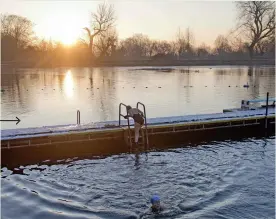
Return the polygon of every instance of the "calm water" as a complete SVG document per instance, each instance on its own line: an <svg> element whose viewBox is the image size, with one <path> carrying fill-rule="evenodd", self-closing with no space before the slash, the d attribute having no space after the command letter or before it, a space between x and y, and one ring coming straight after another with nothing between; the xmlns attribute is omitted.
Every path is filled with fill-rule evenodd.
<svg viewBox="0 0 276 219"><path fill-rule="evenodd" d="M61 162L55 165L44 164L21 167L9 170L3 167L1 172L1 208L2 218L38 219L51 218L85 218L89 219L110 218L138 218L143 215L142 218L189 218L193 219L200 218L233 218L237 219L259 218L274 218L275 208L275 137L259 139L253 138L238 141L232 141L214 142L193 147L180 147L164 151L154 152L137 156L125 154L108 157L101 159L69 160ZM144 214L149 208L149 199L152 194L159 194L167 210L155 217L151 214Z"/></svg>
<svg viewBox="0 0 276 219"><path fill-rule="evenodd" d="M188 114L221 112L225 108L240 107L241 99L252 99L266 96L266 92L270 92L271 96L275 96L275 67L262 67L254 68L233 66L225 67L199 67L189 68L190 73L181 73L180 69L187 71L188 67L176 67L177 70L169 73L153 71L145 71L139 70L133 71L134 67L102 68L72 68L50 69L2 69L1 81L2 87L5 91L1 93L1 119L14 119L16 115L22 120L16 127L14 122L2 122L2 129L44 126L48 125L71 124L76 124L76 111L81 110L81 122L85 123L118 119L118 106L120 102L135 105L137 101L143 102L146 106L148 117L175 116ZM247 90L242 86L248 82L250 86Z"/></svg>

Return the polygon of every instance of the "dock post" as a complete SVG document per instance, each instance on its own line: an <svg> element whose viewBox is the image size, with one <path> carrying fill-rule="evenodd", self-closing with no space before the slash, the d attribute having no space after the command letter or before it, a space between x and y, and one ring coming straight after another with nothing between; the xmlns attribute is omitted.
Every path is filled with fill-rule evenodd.
<svg viewBox="0 0 276 219"><path fill-rule="evenodd" d="M267 129L267 124L268 126L267 122L268 108L268 102L269 96L269 92L267 92L266 106L266 110L265 119L265 129Z"/></svg>
<svg viewBox="0 0 276 219"><path fill-rule="evenodd" d="M79 126L80 122L80 112L81 111L77 110L77 123Z"/></svg>

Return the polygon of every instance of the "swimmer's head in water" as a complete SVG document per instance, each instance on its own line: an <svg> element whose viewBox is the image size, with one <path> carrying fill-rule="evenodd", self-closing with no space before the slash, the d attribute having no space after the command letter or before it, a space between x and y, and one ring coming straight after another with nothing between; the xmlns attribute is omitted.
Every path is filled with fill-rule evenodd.
<svg viewBox="0 0 276 219"><path fill-rule="evenodd" d="M127 107L126 105L126 109L129 110L132 108L129 104Z"/></svg>
<svg viewBox="0 0 276 219"><path fill-rule="evenodd" d="M152 205L157 204L161 203L160 202L160 197L157 195L153 195L151 198L151 203Z"/></svg>
<svg viewBox="0 0 276 219"><path fill-rule="evenodd" d="M151 204L152 204L151 208L153 212L159 212L161 211L160 198L158 195L153 195L151 198Z"/></svg>

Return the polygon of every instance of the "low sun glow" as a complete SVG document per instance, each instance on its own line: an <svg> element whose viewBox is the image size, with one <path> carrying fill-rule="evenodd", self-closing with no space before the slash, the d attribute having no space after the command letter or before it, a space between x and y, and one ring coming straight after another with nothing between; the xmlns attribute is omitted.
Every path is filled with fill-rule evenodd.
<svg viewBox="0 0 276 219"><path fill-rule="evenodd" d="M83 22L79 18L68 12L64 12L62 13L56 14L54 13L50 15L52 16L48 18L43 25L45 28L39 30L40 34L41 35L48 39L55 41L61 42L63 44L68 46L74 44L78 39L79 38L82 31Z"/></svg>

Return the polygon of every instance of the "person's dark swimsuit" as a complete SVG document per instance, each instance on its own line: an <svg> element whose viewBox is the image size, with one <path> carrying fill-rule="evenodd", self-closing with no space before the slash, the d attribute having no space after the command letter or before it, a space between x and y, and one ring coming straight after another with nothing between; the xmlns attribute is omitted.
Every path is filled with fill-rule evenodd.
<svg viewBox="0 0 276 219"><path fill-rule="evenodd" d="M143 119L142 115L138 114L134 114L133 117L133 118L135 122L140 124L142 126L144 123L144 117Z"/></svg>

